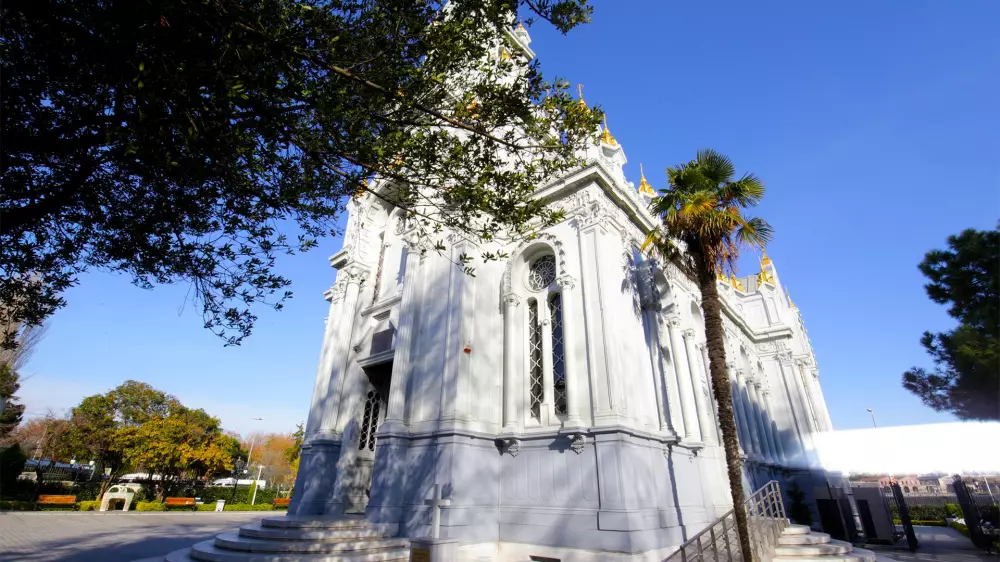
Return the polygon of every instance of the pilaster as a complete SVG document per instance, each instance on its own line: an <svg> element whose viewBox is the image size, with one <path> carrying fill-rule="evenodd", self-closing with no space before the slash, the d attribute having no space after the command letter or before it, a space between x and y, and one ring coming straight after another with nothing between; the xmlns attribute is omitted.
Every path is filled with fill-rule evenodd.
<svg viewBox="0 0 1000 562"><path fill-rule="evenodd" d="M681 321L679 316L671 316L668 320L668 333L670 338L679 393L684 424L684 440L701 444L697 409L687 353L679 335Z"/></svg>

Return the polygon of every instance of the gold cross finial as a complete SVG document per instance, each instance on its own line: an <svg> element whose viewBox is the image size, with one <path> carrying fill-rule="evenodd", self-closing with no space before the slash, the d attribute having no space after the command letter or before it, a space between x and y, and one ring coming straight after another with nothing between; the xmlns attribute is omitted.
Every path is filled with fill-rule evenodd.
<svg viewBox="0 0 1000 562"><path fill-rule="evenodd" d="M579 108L585 111L589 111L589 108L584 100L582 92L583 88L582 84L578 84L577 88L579 97L577 104L578 103Z"/></svg>
<svg viewBox="0 0 1000 562"><path fill-rule="evenodd" d="M762 258L760 262L762 266L769 265L773 264L772 263L771 259L769 257L766 253L765 249L761 247L762 253Z"/></svg>
<svg viewBox="0 0 1000 562"><path fill-rule="evenodd" d="M604 114L604 129L600 138L601 142L612 146L616 146L618 144L615 138L611 134L608 127L606 114Z"/></svg>
<svg viewBox="0 0 1000 562"><path fill-rule="evenodd" d="M640 171L641 179L638 191L649 195L655 195L655 191L645 178L643 168L643 166L640 162Z"/></svg>

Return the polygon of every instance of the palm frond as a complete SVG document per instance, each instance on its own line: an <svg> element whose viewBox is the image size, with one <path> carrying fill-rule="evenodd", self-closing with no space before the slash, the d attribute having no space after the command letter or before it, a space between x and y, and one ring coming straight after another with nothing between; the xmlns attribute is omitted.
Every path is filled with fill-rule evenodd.
<svg viewBox="0 0 1000 562"><path fill-rule="evenodd" d="M765 188L763 183L758 177L751 173L747 173L737 181L726 183L720 191L720 199L730 205L734 204L744 208L754 207L759 204L764 194Z"/></svg>
<svg viewBox="0 0 1000 562"><path fill-rule="evenodd" d="M714 188L730 181L735 174L735 167L730 159L726 156L712 149L702 149L698 151L697 158L698 168L705 179L712 183Z"/></svg>
<svg viewBox="0 0 1000 562"><path fill-rule="evenodd" d="M758 217L753 217L745 220L744 224L736 230L736 236L740 243L746 246L756 249L762 248L770 242L773 234L773 230L769 223Z"/></svg>

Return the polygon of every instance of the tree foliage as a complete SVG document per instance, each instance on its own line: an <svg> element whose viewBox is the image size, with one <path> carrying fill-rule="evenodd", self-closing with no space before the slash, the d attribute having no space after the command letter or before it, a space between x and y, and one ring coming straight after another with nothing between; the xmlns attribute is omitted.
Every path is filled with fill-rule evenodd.
<svg viewBox="0 0 1000 562"><path fill-rule="evenodd" d="M140 287L177 282L191 283L208 327L234 345L252 332L255 304L277 307L290 295L288 279L275 270L275 257L313 248L318 237L332 233L349 197L375 189L367 181L378 177L393 185L372 194L410 211L420 234L432 238L445 226L483 240L527 232L555 216L529 197L540 182L577 164L573 152L593 136L600 114L577 106L563 81L547 82L517 46L510 29L518 8L564 32L590 18L586 0L259 0L151 1L93 0L10 0L2 5L0 144L0 300L9 319L35 325L65 303L61 295L89 267L126 273Z"/></svg>
<svg viewBox="0 0 1000 562"><path fill-rule="evenodd" d="M19 376L10 364L0 362L0 399L4 402L0 411L0 445L11 434L22 420L24 411L24 405L20 403L16 395L20 387Z"/></svg>
<svg viewBox="0 0 1000 562"><path fill-rule="evenodd" d="M936 365L932 371L916 366L903 374L902 383L905 388L920 397L926 405L936 410L950 412L962 419L1000 420L1000 227L993 230L979 231L970 228L948 238L948 250L930 250L918 267L929 281L924 287L932 301L949 306L948 314L960 322L954 330L938 333L924 332L920 341Z"/></svg>
<svg viewBox="0 0 1000 562"><path fill-rule="evenodd" d="M695 277L701 290L702 306L709 357L709 367L726 457L728 474L743 559L753 560L747 514L741 507L744 501L739 443L726 364L724 331L720 301L717 288L716 271L734 268L742 248L761 248L770 240L772 229L763 219L743 216L743 209L756 206L764 195L764 185L755 175L747 173L735 180L735 167L727 157L711 149L699 151L695 160L667 169L668 186L650 201L650 210L661 219L661 225L648 235L643 246L666 263L672 262Z"/></svg>

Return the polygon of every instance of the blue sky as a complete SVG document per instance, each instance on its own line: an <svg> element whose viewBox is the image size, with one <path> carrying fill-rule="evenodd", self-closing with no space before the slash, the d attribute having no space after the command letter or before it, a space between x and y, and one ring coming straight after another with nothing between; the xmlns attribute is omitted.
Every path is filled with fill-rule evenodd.
<svg viewBox="0 0 1000 562"><path fill-rule="evenodd" d="M759 213L774 225L777 237L768 250L808 326L833 422L837 428L860 428L871 423L865 408L875 408L880 426L951 421L951 416L933 412L899 386L902 371L929 363L918 341L923 330L944 330L954 324L941 307L927 300L916 265L928 249L943 246L947 236L969 227L992 228L1000 215L1000 42L996 34L1000 5L994 1L932 2L688 2L595 0L594 22L563 37L539 24L530 30L545 73L585 84L584 97L607 110L610 128L630 158L625 173L637 184L640 161L654 186L663 185L663 168L690 159L698 148L711 147L730 155L740 170L754 171L769 188ZM186 302L187 286L166 286L148 292L131 286L126 278L98 272L86 275L65 295L70 304L51 319L48 335L27 367L21 395L30 416L71 407L86 395L105 391L130 378L145 381L221 418L225 426L244 433L256 430L289 431L306 416L327 309L321 294L334 280L326 258L340 247L339 239L327 239L314 251L281 261L282 270L293 279L295 297L280 314L263 310L254 335L240 347L226 348L201 326L199 312ZM756 259L751 255L742 274L756 273Z"/></svg>

